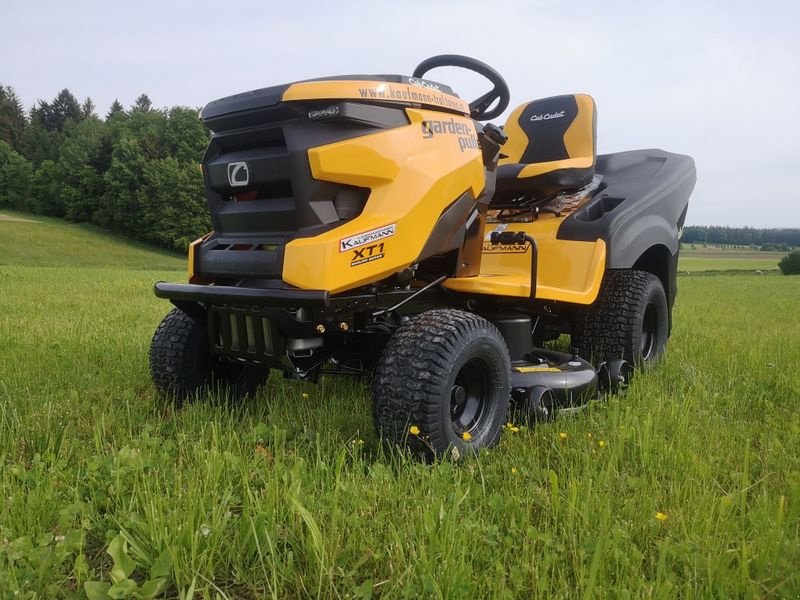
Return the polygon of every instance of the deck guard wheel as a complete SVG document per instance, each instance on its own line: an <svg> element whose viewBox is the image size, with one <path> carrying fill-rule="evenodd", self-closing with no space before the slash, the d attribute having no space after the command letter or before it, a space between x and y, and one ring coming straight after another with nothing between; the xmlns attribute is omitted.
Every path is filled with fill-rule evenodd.
<svg viewBox="0 0 800 600"><path fill-rule="evenodd" d="M606 273L597 300L576 318L573 328L572 344L580 356L596 363L618 359L622 359L633 365L644 366L657 362L664 352L669 333L667 300L661 281L651 273L635 270L611 270Z"/></svg>
<svg viewBox="0 0 800 600"><path fill-rule="evenodd" d="M623 359L613 359L615 360L605 361L600 364L597 370L599 387L602 393L613 394L624 392L627 388L633 376L633 369L632 365Z"/></svg>
<svg viewBox="0 0 800 600"><path fill-rule="evenodd" d="M196 321L175 307L162 321L153 337L150 350L150 369L153 382L160 393L172 395L181 402L215 388L236 398L254 394L260 386L267 381L269 369L229 361L212 355L208 351L208 333L205 325Z"/></svg>
<svg viewBox="0 0 800 600"><path fill-rule="evenodd" d="M557 398L550 388L543 386L535 386L527 390L523 390L521 395L521 401L517 403L516 407L521 411L521 416L530 421L544 423L551 422L555 419L557 411Z"/></svg>
<svg viewBox="0 0 800 600"><path fill-rule="evenodd" d="M510 392L510 356L503 337L494 325L477 315L457 310L443 309L423 313L399 328L394 334L383 351L373 381L373 402L375 426L379 434L389 442L406 445L417 453L441 456L451 449L456 456L494 445L499 439L508 411Z"/></svg>

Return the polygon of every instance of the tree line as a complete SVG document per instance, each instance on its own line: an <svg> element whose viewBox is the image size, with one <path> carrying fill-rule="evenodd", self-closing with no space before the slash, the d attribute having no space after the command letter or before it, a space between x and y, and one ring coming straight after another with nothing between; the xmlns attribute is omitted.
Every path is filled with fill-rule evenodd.
<svg viewBox="0 0 800 600"><path fill-rule="evenodd" d="M795 247L800 247L800 229L781 228L771 229L759 229L747 227L698 226L685 226L681 240L684 244L704 244L724 246L758 246L765 250L778 250L785 251Z"/></svg>
<svg viewBox="0 0 800 600"><path fill-rule="evenodd" d="M127 110L116 100L102 119L90 98L81 103L68 89L64 89L51 101L38 101L27 114L13 88L0 85L0 206L99 226L151 244L174 250L183 250L193 238L210 229L199 161L208 142L208 132L197 117L197 108L179 107L155 109L147 95L143 93Z"/></svg>

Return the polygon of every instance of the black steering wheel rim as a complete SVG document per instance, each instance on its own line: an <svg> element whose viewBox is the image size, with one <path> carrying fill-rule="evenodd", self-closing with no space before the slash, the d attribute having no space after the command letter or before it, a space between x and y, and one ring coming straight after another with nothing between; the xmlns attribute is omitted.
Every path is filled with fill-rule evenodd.
<svg viewBox="0 0 800 600"><path fill-rule="evenodd" d="M510 102L510 91L508 85L500 73L487 64L473 58L461 55L445 54L431 57L422 61L414 70L412 77L421 78L429 71L435 68L449 66L460 67L477 73L483 76L492 83L493 87L490 91L469 103L471 118L482 121L495 118L502 114ZM488 109L497 100L497 104L494 108Z"/></svg>

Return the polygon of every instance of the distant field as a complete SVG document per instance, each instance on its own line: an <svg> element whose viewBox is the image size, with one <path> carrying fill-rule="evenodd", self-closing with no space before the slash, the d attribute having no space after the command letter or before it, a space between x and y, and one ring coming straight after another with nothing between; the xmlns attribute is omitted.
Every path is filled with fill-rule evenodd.
<svg viewBox="0 0 800 600"><path fill-rule="evenodd" d="M694 249L685 247L681 249L679 260L679 271L683 273L688 272L711 271L762 271L777 270L779 261L786 254L782 252L764 252L748 249L709 247L698 246Z"/></svg>
<svg viewBox="0 0 800 600"><path fill-rule="evenodd" d="M146 358L152 333L169 306L151 295L154 280L182 280L183 260L134 246L92 231L46 219L44 225L0 222L0 598L81 598L87 581L101 587L125 572L131 577L113 591L122 598L161 572L167 598L702 598L798 598L800 585L800 277L770 277L768 294L759 275L681 277L672 340L663 364L637 377L627 395L596 403L574 417L505 433L499 447L458 463L421 464L381 445L372 431L369 394L362 381L323 378L319 386L294 384L277 377L256 398L237 404L220 397L179 408L153 394Z"/></svg>

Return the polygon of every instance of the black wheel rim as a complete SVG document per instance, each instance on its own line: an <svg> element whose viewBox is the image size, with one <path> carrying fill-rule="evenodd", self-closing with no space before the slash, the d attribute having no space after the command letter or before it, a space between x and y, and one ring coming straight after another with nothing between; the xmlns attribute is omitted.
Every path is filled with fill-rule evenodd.
<svg viewBox="0 0 800 600"><path fill-rule="evenodd" d="M649 360L652 356L654 352L656 344L658 321L656 307L652 304L648 304L645 310L642 323L641 344L641 356L643 361Z"/></svg>
<svg viewBox="0 0 800 600"><path fill-rule="evenodd" d="M475 431L479 426L487 408L491 392L490 379L487 365L482 360L472 359L462 366L457 375L450 394L450 414L453 430L458 436Z"/></svg>

